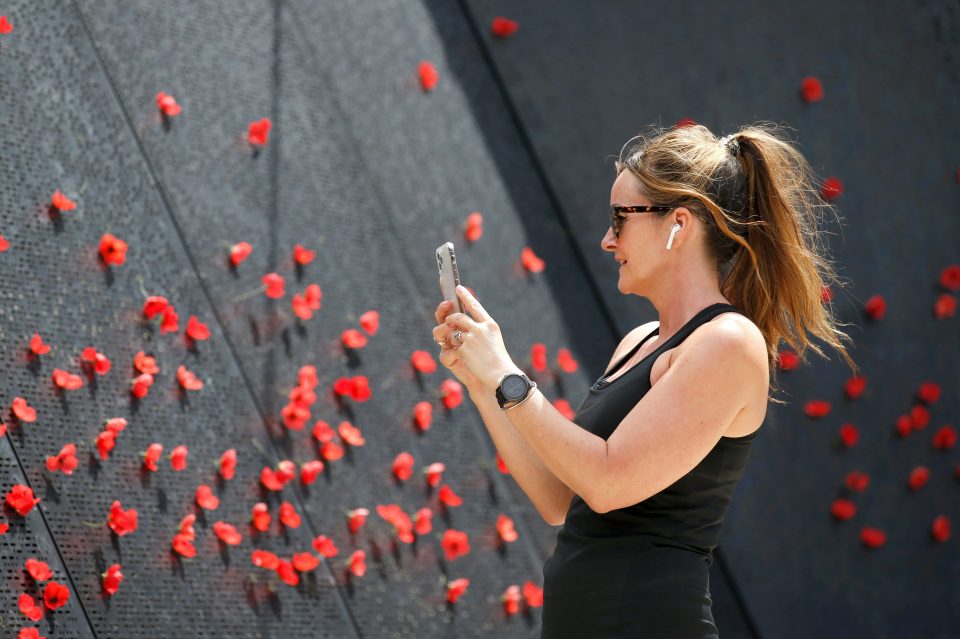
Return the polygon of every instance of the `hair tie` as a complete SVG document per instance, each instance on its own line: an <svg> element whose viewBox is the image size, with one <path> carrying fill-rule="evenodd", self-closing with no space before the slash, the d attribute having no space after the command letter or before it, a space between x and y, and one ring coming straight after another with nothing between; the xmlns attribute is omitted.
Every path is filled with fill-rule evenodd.
<svg viewBox="0 0 960 639"><path fill-rule="evenodd" d="M735 133L721 137L719 143L726 148L729 152L735 156L739 156L740 152L740 146Z"/></svg>

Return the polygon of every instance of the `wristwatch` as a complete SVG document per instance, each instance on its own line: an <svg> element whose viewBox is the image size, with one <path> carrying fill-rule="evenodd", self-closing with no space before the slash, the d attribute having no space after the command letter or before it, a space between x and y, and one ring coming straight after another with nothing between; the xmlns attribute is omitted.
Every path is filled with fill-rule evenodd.
<svg viewBox="0 0 960 639"><path fill-rule="evenodd" d="M538 385L523 373L508 373L501 380L496 392L497 401L502 410L506 410L515 406L526 400L530 395L532 390Z"/></svg>

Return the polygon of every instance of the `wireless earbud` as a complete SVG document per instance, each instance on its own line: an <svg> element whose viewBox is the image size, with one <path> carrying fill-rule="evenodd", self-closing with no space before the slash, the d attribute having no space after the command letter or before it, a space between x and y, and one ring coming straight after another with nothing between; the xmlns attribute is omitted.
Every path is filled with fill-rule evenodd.
<svg viewBox="0 0 960 639"><path fill-rule="evenodd" d="M674 238L676 234L682 228L682 224L676 223L673 227L670 234L668 241L666 245L666 249L669 250L671 249Z"/></svg>

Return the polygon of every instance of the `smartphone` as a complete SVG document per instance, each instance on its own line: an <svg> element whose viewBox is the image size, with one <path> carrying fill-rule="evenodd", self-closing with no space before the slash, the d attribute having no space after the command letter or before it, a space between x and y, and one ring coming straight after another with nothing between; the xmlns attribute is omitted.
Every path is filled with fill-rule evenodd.
<svg viewBox="0 0 960 639"><path fill-rule="evenodd" d="M440 277L440 286L444 299L453 303L453 308L452 312L462 313L463 311L455 287L460 283L453 243L448 241L436 249L436 258L438 270Z"/></svg>

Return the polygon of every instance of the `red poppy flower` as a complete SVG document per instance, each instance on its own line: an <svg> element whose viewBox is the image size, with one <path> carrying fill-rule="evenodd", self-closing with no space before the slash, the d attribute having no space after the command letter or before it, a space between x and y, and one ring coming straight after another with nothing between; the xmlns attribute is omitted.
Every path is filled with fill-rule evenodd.
<svg viewBox="0 0 960 639"><path fill-rule="evenodd" d="M823 88L820 80L816 77L809 76L802 79L800 89L802 98L805 102L810 103L817 102L823 99L824 95Z"/></svg>
<svg viewBox="0 0 960 639"><path fill-rule="evenodd" d="M213 530L216 536L224 543L230 545L239 545L242 540L242 536L233 525L222 521L218 521L213 524Z"/></svg>
<svg viewBox="0 0 960 639"><path fill-rule="evenodd" d="M833 201L843 193L843 184L837 177L827 177L821 188L821 194L823 198L829 201Z"/></svg>
<svg viewBox="0 0 960 639"><path fill-rule="evenodd" d="M248 133L247 138L250 144L261 146L265 145L268 141L269 133L272 124L270 118L264 117L259 120L250 122L248 126Z"/></svg>
<svg viewBox="0 0 960 639"><path fill-rule="evenodd" d="M303 429L311 416L310 410L296 402L292 401L284 406L281 410L281 415L284 426L290 430L299 431Z"/></svg>
<svg viewBox="0 0 960 639"><path fill-rule="evenodd" d="M501 16L497 16L493 18L491 25L491 30L494 35L501 38L505 38L515 33L518 28L518 23L515 21Z"/></svg>
<svg viewBox="0 0 960 639"><path fill-rule="evenodd" d="M513 520L504 514L499 514L497 518L496 527L498 536L503 541L509 543L518 540L518 534L515 529Z"/></svg>
<svg viewBox="0 0 960 639"><path fill-rule="evenodd" d="M9 249L9 243L1 234L0 236L0 252L3 252Z"/></svg>
<svg viewBox="0 0 960 639"><path fill-rule="evenodd" d="M265 293L267 297L274 299L282 298L285 294L285 281L283 277L276 273L272 272L263 276L261 280L265 288Z"/></svg>
<svg viewBox="0 0 960 639"><path fill-rule="evenodd" d="M119 500L114 500L111 505L108 517L108 526L119 536L124 536L135 531L138 526L138 513L136 509L131 508L127 510L123 510Z"/></svg>
<svg viewBox="0 0 960 639"><path fill-rule="evenodd" d="M162 444L156 443L151 443L144 453L144 466L149 470L155 472L158 470L158 463L163 450Z"/></svg>
<svg viewBox="0 0 960 639"><path fill-rule="evenodd" d="M308 303L305 297L299 293L295 293L292 297L291 302L291 307L295 315L300 319L305 321L311 319L313 314L313 310Z"/></svg>
<svg viewBox="0 0 960 639"><path fill-rule="evenodd" d="M499 472L503 474L509 474L510 472L507 466L498 451L495 455L496 462L496 466Z"/></svg>
<svg viewBox="0 0 960 639"><path fill-rule="evenodd" d="M143 351L138 351L134 358L133 362L135 369L142 373L153 375L157 374L160 370L154 357L146 355Z"/></svg>
<svg viewBox="0 0 960 639"><path fill-rule="evenodd" d="M354 576L361 577L366 573L366 565L365 561L366 553L362 550L355 550L350 556L348 560L349 570Z"/></svg>
<svg viewBox="0 0 960 639"><path fill-rule="evenodd" d="M172 549L178 554L183 557L190 558L195 557L197 552L192 540L192 539L181 533L179 533L174 535L172 542Z"/></svg>
<svg viewBox="0 0 960 639"><path fill-rule="evenodd" d="M99 454L102 460L107 460L111 451L115 448L116 440L116 431L110 430L104 430L98 434L96 441L96 445Z"/></svg>
<svg viewBox="0 0 960 639"><path fill-rule="evenodd" d="M93 346L85 348L81 355L82 361L91 365L96 373L102 376L111 370L112 364L106 356L98 352Z"/></svg>
<svg viewBox="0 0 960 639"><path fill-rule="evenodd" d="M102 587L104 592L109 595L115 595L124 577L121 571L121 564L113 564L101 575L102 581Z"/></svg>
<svg viewBox="0 0 960 639"><path fill-rule="evenodd" d="M5 15L0 15L0 34L6 35L13 31L13 26Z"/></svg>
<svg viewBox="0 0 960 639"><path fill-rule="evenodd" d="M440 392L444 406L448 409L452 409L460 405L463 401L463 387L459 382L453 379L445 379L440 385Z"/></svg>
<svg viewBox="0 0 960 639"><path fill-rule="evenodd" d="M413 524L408 514L397 504L391 504L387 505L377 505L376 509L379 515L386 521L393 525L400 541L407 543L413 543L414 539L413 532Z"/></svg>
<svg viewBox="0 0 960 639"><path fill-rule="evenodd" d="M157 107L165 116L172 117L179 115L181 112L181 108L173 96L161 91L156 94L156 103Z"/></svg>
<svg viewBox="0 0 960 639"><path fill-rule="evenodd" d="M174 448L169 456L172 467L175 471L183 471L187 466L188 447L185 445L181 445Z"/></svg>
<svg viewBox="0 0 960 639"><path fill-rule="evenodd" d="M173 305L168 305L163 311L160 326L161 334L176 333L179 329L179 317Z"/></svg>
<svg viewBox="0 0 960 639"><path fill-rule="evenodd" d="M804 411L807 416L813 418L822 418L829 414L831 409L831 403L824 400L812 400L805 403L804 407Z"/></svg>
<svg viewBox="0 0 960 639"><path fill-rule="evenodd" d="M524 268L533 273L538 273L543 271L545 267L545 261L540 258L536 255L531 247L527 246L522 249L521 254L521 263Z"/></svg>
<svg viewBox="0 0 960 639"><path fill-rule="evenodd" d="M197 488L195 494L195 500L198 506L207 510L215 510L219 507L220 501L218 497L214 495L210 486L201 484Z"/></svg>
<svg viewBox="0 0 960 639"><path fill-rule="evenodd" d="M351 534L355 534L365 523L369 514L369 510L365 508L359 508L348 512L348 528Z"/></svg>
<svg viewBox="0 0 960 639"><path fill-rule="evenodd" d="M479 212L471 212L468 216L466 221L464 230L465 238L468 242L475 242L481 238L483 233L483 215Z"/></svg>
<svg viewBox="0 0 960 639"><path fill-rule="evenodd" d="M445 464L438 462L431 464L422 472L425 472L427 484L432 487L436 487L442 479L442 474L445 469Z"/></svg>
<svg viewBox="0 0 960 639"><path fill-rule="evenodd" d="M366 376L355 376L351 378L340 377L334 383L333 390L336 395L341 396L349 395L353 400L361 402L369 399L372 393L369 387L369 382Z"/></svg>
<svg viewBox="0 0 960 639"><path fill-rule="evenodd" d="M821 302L826 303L832 301L834 296L832 288L828 285L822 285L820 293L821 293Z"/></svg>
<svg viewBox="0 0 960 639"><path fill-rule="evenodd" d="M394 459L392 467L392 474L399 480L404 481L409 479L412 475L414 460L413 456L407 452L401 452Z"/></svg>
<svg viewBox="0 0 960 639"><path fill-rule="evenodd" d="M68 588L66 586L55 581L50 581L45 585L43 595L44 603L48 609L55 610L63 606L68 602L70 595Z"/></svg>
<svg viewBox="0 0 960 639"><path fill-rule="evenodd" d="M149 296L144 303L142 312L146 319L151 320L157 315L163 312L169 304L169 300L163 296Z"/></svg>
<svg viewBox="0 0 960 639"><path fill-rule="evenodd" d="M23 422L28 422L28 423L36 421L36 410L30 406L24 398L18 396L13 399L12 406L12 410L17 419Z"/></svg>
<svg viewBox="0 0 960 639"><path fill-rule="evenodd" d="M344 330L341 334L341 341L346 348L353 349L363 348L368 342L367 336L355 329L351 328Z"/></svg>
<svg viewBox="0 0 960 639"><path fill-rule="evenodd" d="M186 332L189 337L197 341L207 340L210 336L210 332L207 325L199 320L195 315L191 315L188 320L187 325Z"/></svg>
<svg viewBox="0 0 960 639"><path fill-rule="evenodd" d="M39 333L35 332L32 337L29 344L31 352L36 355L40 355L48 353L51 349L50 345L44 343Z"/></svg>
<svg viewBox="0 0 960 639"><path fill-rule="evenodd" d="M429 534L432 530L432 509L424 507L416 511L413 518L414 524L414 529L418 535L424 535Z"/></svg>
<svg viewBox="0 0 960 639"><path fill-rule="evenodd" d="M271 518L267 504L262 502L258 502L252 507L251 516L252 524L257 531L264 532L268 531L270 526Z"/></svg>
<svg viewBox="0 0 960 639"><path fill-rule="evenodd" d="M230 250L230 261L233 266L236 267L250 255L253 249L252 245L244 241L242 241L233 245Z"/></svg>
<svg viewBox="0 0 960 639"><path fill-rule="evenodd" d="M311 552L302 552L300 553L295 553L292 557L292 565L297 571L304 572L308 572L313 570L320 565L320 559Z"/></svg>
<svg viewBox="0 0 960 639"><path fill-rule="evenodd" d="M285 482L282 475L278 476L271 467L263 467L260 474L260 483L268 490L275 491L279 491L283 489Z"/></svg>
<svg viewBox="0 0 960 639"><path fill-rule="evenodd" d="M856 505L852 500L839 498L833 501L831 508L831 513L834 518L841 521L850 519L856 514Z"/></svg>
<svg viewBox="0 0 960 639"><path fill-rule="evenodd" d="M557 353L556 361L561 370L566 373L574 373L578 368L578 364L569 349L565 348L560 348Z"/></svg>
<svg viewBox="0 0 960 639"><path fill-rule="evenodd" d="M846 486L850 489L857 492L863 492L869 485L870 478L868 473L854 470L847 474L845 481Z"/></svg>
<svg viewBox="0 0 960 639"><path fill-rule="evenodd" d="M56 368L53 369L52 378L54 385L64 390L75 390L83 387L84 383L83 378L78 375Z"/></svg>
<svg viewBox="0 0 960 639"><path fill-rule="evenodd" d="M358 322L366 333L372 336L376 334L379 328L379 312L375 310L370 310L365 312L359 317Z"/></svg>
<svg viewBox="0 0 960 639"><path fill-rule="evenodd" d="M31 557L25 561L25 567L27 571L33 579L39 582L45 581L51 578L53 574L47 563L35 559Z"/></svg>
<svg viewBox="0 0 960 639"><path fill-rule="evenodd" d="M122 265L125 261L128 246L126 242L109 233L105 233L101 238L98 250L99 254L104 262L109 265Z"/></svg>
<svg viewBox="0 0 960 639"><path fill-rule="evenodd" d="M930 411L924 406L919 404L911 408L910 417L914 432L924 429L928 425L930 418Z"/></svg>
<svg viewBox="0 0 960 639"><path fill-rule="evenodd" d="M350 422L346 420L342 420L338 425L337 431L341 439L352 447L357 447L362 446L366 443L364 438L360 429L356 427Z"/></svg>
<svg viewBox="0 0 960 639"><path fill-rule="evenodd" d="M932 525L931 533L934 540L941 543L949 539L951 533L950 528L950 522L947 516L943 515L939 515L935 519Z"/></svg>
<svg viewBox="0 0 960 639"><path fill-rule="evenodd" d="M290 460L281 460L277 465L276 475L284 484L296 477L297 471L296 464Z"/></svg>
<svg viewBox="0 0 960 639"><path fill-rule="evenodd" d="M0 422L0 437L3 437L7 432L7 425L4 423ZM0 531L0 535L1 534L6 531Z"/></svg>
<svg viewBox="0 0 960 639"><path fill-rule="evenodd" d="M916 466L910 473L908 480L908 485L910 489L916 491L926 485L929 479L930 473L929 468L922 466Z"/></svg>
<svg viewBox="0 0 960 639"><path fill-rule="evenodd" d="M448 507L456 507L462 505L462 499L447 485L445 484L440 487L438 494L438 498L442 504Z"/></svg>
<svg viewBox="0 0 960 639"><path fill-rule="evenodd" d="M314 260L316 253L315 251L306 249L299 243L294 245L293 252L293 259L296 264L303 266L308 264Z"/></svg>
<svg viewBox="0 0 960 639"><path fill-rule="evenodd" d="M278 564L276 568L276 572L279 578L285 583L291 586L295 586L299 584L300 578L290 561L285 559L279 559Z"/></svg>
<svg viewBox="0 0 960 639"><path fill-rule="evenodd" d="M40 635L39 630L35 628L24 627L19 631L18 635L18 639L48 639L45 637Z"/></svg>
<svg viewBox="0 0 960 639"><path fill-rule="evenodd" d="M176 374L179 385L186 390L200 390L205 386L201 379L197 378L195 374L187 369L184 365L180 365L177 370Z"/></svg>
<svg viewBox="0 0 960 639"><path fill-rule="evenodd" d="M940 385L934 382L925 382L920 385L918 393L920 400L927 405L931 405L937 402L941 394L941 389Z"/></svg>
<svg viewBox="0 0 960 639"><path fill-rule="evenodd" d="M33 621L39 621L43 614L43 610L29 594L25 593L21 593L18 600L18 608L22 614Z"/></svg>
<svg viewBox="0 0 960 639"><path fill-rule="evenodd" d="M421 401L414 406L413 413L414 423L421 432L429 429L432 423L432 405L426 401Z"/></svg>
<svg viewBox="0 0 960 639"><path fill-rule="evenodd" d="M2 535L9 531L9 524L3 522L1 523L0 524L0 535Z"/></svg>
<svg viewBox="0 0 960 639"><path fill-rule="evenodd" d="M468 535L461 530L456 530L449 528L443 532L443 537L440 541L440 545L443 546L443 554L449 561L465 555L470 552L470 539Z"/></svg>
<svg viewBox="0 0 960 639"><path fill-rule="evenodd" d="M421 85L424 90L430 91L434 89L439 79L439 74L435 66L430 61L422 60L418 66L418 74L420 79Z"/></svg>
<svg viewBox="0 0 960 639"><path fill-rule="evenodd" d="M40 498L34 497L34 493L30 487L22 484L16 484L5 494L6 503L20 515L25 516L33 509L34 505L40 502Z"/></svg>
<svg viewBox="0 0 960 639"><path fill-rule="evenodd" d="M323 471L324 465L321 460L311 460L301 465L300 470L300 480L302 484L307 485L313 484L319 474L319 473Z"/></svg>
<svg viewBox="0 0 960 639"><path fill-rule="evenodd" d="M935 434L933 440L934 447L940 450L945 450L951 448L956 444L957 438L956 430L950 425L943 425Z"/></svg>
<svg viewBox="0 0 960 639"><path fill-rule="evenodd" d="M329 558L337 555L339 552L333 540L324 535L319 535L312 540L312 547L322 555Z"/></svg>
<svg viewBox="0 0 960 639"><path fill-rule="evenodd" d="M875 295L868 299L865 305L865 311L870 318L876 320L880 320L885 316L886 310L886 301L882 295Z"/></svg>
<svg viewBox="0 0 960 639"><path fill-rule="evenodd" d="M858 442L859 434L857 427L851 423L844 423L840 429L840 436L845 447L851 448Z"/></svg>
<svg viewBox="0 0 960 639"><path fill-rule="evenodd" d="M59 470L69 476L78 466L78 460L76 456L76 445L72 443L68 443L63 446L59 453L55 456L48 456L46 459L46 466L49 471L54 472Z"/></svg>
<svg viewBox="0 0 960 639"><path fill-rule="evenodd" d="M58 189L55 192L52 197L51 203L54 208L62 212L74 210L77 204L66 196Z"/></svg>
<svg viewBox="0 0 960 639"><path fill-rule="evenodd" d="M543 604L543 589L539 587L531 581L524 582L523 591L523 595L527 605L530 607L541 607Z"/></svg>
<svg viewBox="0 0 960 639"><path fill-rule="evenodd" d="M290 528L298 528L302 522L302 518L296 511L293 505L289 501L285 501L280 504L278 512L278 518L285 527Z"/></svg>
<svg viewBox="0 0 960 639"><path fill-rule="evenodd" d="M960 264L954 264L944 268L940 275L940 284L944 287L952 291L956 291L960 290Z"/></svg>
<svg viewBox="0 0 960 639"><path fill-rule="evenodd" d="M868 547L875 548L883 546L886 540L886 535L881 529L869 527L864 527L861 531L860 537L863 544Z"/></svg>
<svg viewBox="0 0 960 639"><path fill-rule="evenodd" d="M470 580L466 578L459 578L448 582L446 598L449 603L455 603L466 591L469 585Z"/></svg>
<svg viewBox="0 0 960 639"><path fill-rule="evenodd" d="M851 400L859 399L862 395L866 387L867 380L864 376L854 375L845 382L844 387L844 392L847 398Z"/></svg>
<svg viewBox="0 0 960 639"><path fill-rule="evenodd" d="M556 401L552 402L553 406L567 419L572 421L575 415L575 412L572 408L567 400L559 397Z"/></svg>
<svg viewBox="0 0 960 639"><path fill-rule="evenodd" d="M934 306L934 314L936 318L942 320L955 316L957 307L957 298L948 293L943 293L938 296Z"/></svg>
<svg viewBox="0 0 960 639"><path fill-rule="evenodd" d="M279 559L275 553L261 549L257 549L251 552L251 561L255 566L264 568L270 570L275 570L279 563Z"/></svg>
<svg viewBox="0 0 960 639"><path fill-rule="evenodd" d="M415 350L411 356L411 362L416 371L423 373L430 374L436 371L437 365L432 355L428 351L420 350Z"/></svg>
<svg viewBox="0 0 960 639"><path fill-rule="evenodd" d="M547 351L546 346L542 343L535 343L531 345L530 356L531 368L536 371L540 372L545 370L548 364L547 359Z"/></svg>
<svg viewBox="0 0 960 639"><path fill-rule="evenodd" d="M674 124L673 128L682 128L696 125L697 124L695 120L691 118L683 118Z"/></svg>
<svg viewBox="0 0 960 639"><path fill-rule="evenodd" d="M909 415L900 415L896 422L896 429L897 433L901 438L905 438L912 432L913 428L912 420Z"/></svg>
<svg viewBox="0 0 960 639"><path fill-rule="evenodd" d="M219 473L224 480L229 480L234 479L237 462L237 453L236 449L227 449L221 456L219 460Z"/></svg>

